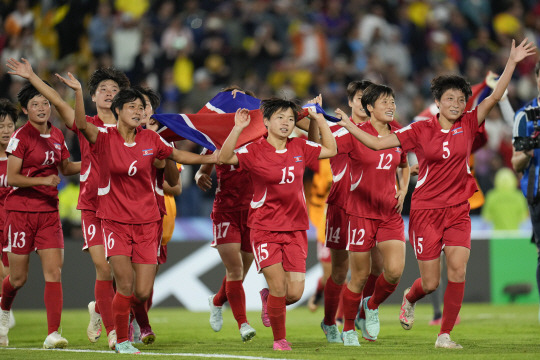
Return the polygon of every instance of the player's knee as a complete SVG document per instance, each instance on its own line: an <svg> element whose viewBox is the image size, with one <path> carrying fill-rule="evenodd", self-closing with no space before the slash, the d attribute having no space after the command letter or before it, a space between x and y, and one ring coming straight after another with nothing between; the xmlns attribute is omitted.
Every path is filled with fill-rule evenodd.
<svg viewBox="0 0 540 360"><path fill-rule="evenodd" d="M27 279L27 274L16 276L15 276L12 274L11 273L9 280L11 284L15 289L19 289L20 288L26 283Z"/></svg>
<svg viewBox="0 0 540 360"><path fill-rule="evenodd" d="M112 280L112 271L109 264L106 262L103 263L95 264L96 270L96 275L98 280L102 280L104 281L108 280Z"/></svg>
<svg viewBox="0 0 540 360"><path fill-rule="evenodd" d="M295 293L293 294L287 294L286 297L286 304L288 305L293 304L297 302L301 299L302 293L298 294L299 293Z"/></svg>
<svg viewBox="0 0 540 360"><path fill-rule="evenodd" d="M236 281L243 280L243 269L240 265L240 267L235 267L228 269L227 270L227 280L230 281Z"/></svg>
<svg viewBox="0 0 540 360"><path fill-rule="evenodd" d="M423 284L423 289L426 294L429 294L433 292L437 289L439 285L439 281L437 280L431 280L429 281L425 281Z"/></svg>
<svg viewBox="0 0 540 360"><path fill-rule="evenodd" d="M151 292L151 290L145 290L141 291L135 291L134 294L137 299L141 302L143 302L147 300L150 296Z"/></svg>
<svg viewBox="0 0 540 360"><path fill-rule="evenodd" d="M402 267L391 267L387 269L385 269L384 276L387 282L394 284L400 281L403 269Z"/></svg>
<svg viewBox="0 0 540 360"><path fill-rule="evenodd" d="M335 267L332 271L331 277L334 283L340 285L344 283L346 279L347 275L347 270L346 268L344 272L341 268L335 269Z"/></svg>

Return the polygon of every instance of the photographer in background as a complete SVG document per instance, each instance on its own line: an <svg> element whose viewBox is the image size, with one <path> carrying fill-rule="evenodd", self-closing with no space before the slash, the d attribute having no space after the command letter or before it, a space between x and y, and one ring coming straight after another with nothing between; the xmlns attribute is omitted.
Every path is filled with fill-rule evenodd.
<svg viewBox="0 0 540 360"><path fill-rule="evenodd" d="M518 110L515 115L514 120L513 136L514 149L512 159L512 164L515 171L519 173L523 173L521 180L521 188L523 193L527 200L533 229L533 235L532 240L536 245L538 249L538 259L536 275L538 289L540 292L540 199L539 182L540 160L540 105L539 103L540 97L537 97ZM535 65L535 74L537 86L540 93L540 61ZM540 311L539 313L539 322L540 320Z"/></svg>

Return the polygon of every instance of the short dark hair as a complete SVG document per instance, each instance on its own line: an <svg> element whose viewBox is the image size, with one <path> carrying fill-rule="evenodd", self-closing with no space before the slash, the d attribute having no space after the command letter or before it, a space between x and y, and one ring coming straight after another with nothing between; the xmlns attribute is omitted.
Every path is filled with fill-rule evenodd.
<svg viewBox="0 0 540 360"><path fill-rule="evenodd" d="M161 98L158 92L157 92L151 88L147 87L135 86L132 88L140 92L144 95L147 96L153 109L157 109L160 105Z"/></svg>
<svg viewBox="0 0 540 360"><path fill-rule="evenodd" d="M0 98L0 120L4 120L8 115L13 122L15 124L16 124L18 115L18 111L16 106L11 102L7 99L2 98L1 100Z"/></svg>
<svg viewBox="0 0 540 360"><path fill-rule="evenodd" d="M22 108L26 109L27 107L28 102L34 97L39 95L43 95L28 81L25 81L25 82L20 90L17 95L17 99L21 107ZM46 81L44 81L45 84L51 87L53 87Z"/></svg>
<svg viewBox="0 0 540 360"><path fill-rule="evenodd" d="M540 68L540 60L535 66L535 76L539 77L537 76L539 76Z"/></svg>
<svg viewBox="0 0 540 360"><path fill-rule="evenodd" d="M231 92L234 90L238 90L243 92L247 95L251 96L252 97L256 97L254 93L253 92L249 90L245 90L239 86L232 84L234 85L230 85L222 89L220 92Z"/></svg>
<svg viewBox="0 0 540 360"><path fill-rule="evenodd" d="M394 94L393 89L385 85L372 84L365 89L362 96L361 102L364 109L367 115L372 116L367 108L367 104L368 105L374 106L376 101L380 98L384 96L390 96L396 98Z"/></svg>
<svg viewBox="0 0 540 360"><path fill-rule="evenodd" d="M352 101L356 95L358 91L362 91L366 90L369 86L373 84L371 81L364 79L362 80L355 80L350 82L347 86L347 91L348 101Z"/></svg>
<svg viewBox="0 0 540 360"><path fill-rule="evenodd" d="M260 106L260 110L263 114L263 118L270 119L273 114L280 110L285 109L291 108L294 114L295 122L298 120L298 115L300 111L300 107L294 101L277 98L271 98L269 99L262 100Z"/></svg>
<svg viewBox="0 0 540 360"><path fill-rule="evenodd" d="M88 82L88 88L90 95L94 95L99 85L102 81L109 80L115 81L118 85L120 89L125 89L130 86L130 82L125 73L121 71L111 67L109 68L100 68L93 72Z"/></svg>
<svg viewBox="0 0 540 360"><path fill-rule="evenodd" d="M433 79L431 83L431 92L435 100L439 101L444 93L448 90L453 89L461 91L465 96L466 102L472 94L471 86L463 77L456 75L441 75Z"/></svg>
<svg viewBox="0 0 540 360"><path fill-rule="evenodd" d="M115 118L118 120L118 114L116 110L122 109L124 104L137 100L135 99L140 99L144 107L146 107L146 103L143 94L139 91L135 89L131 88L127 88L119 91L113 99L111 106L111 109Z"/></svg>

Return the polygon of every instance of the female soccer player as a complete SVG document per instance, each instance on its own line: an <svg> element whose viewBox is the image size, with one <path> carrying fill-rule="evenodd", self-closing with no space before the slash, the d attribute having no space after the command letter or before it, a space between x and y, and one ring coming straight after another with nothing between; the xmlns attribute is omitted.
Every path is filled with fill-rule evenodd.
<svg viewBox="0 0 540 360"><path fill-rule="evenodd" d="M351 186L347 198L346 210L348 217L348 238L347 247L351 271L351 278L343 294L343 302L345 317L343 332L343 341L345 346L360 346L355 328L355 319L362 296L362 291L371 269L371 249L377 247L382 255L384 272L377 279L372 296L364 296L363 307L367 318L358 320L364 337L372 341L376 340L379 332L378 307L395 289L403 271L405 260L405 249L404 226L401 213L409 181L407 155L399 148L377 151L373 151L354 139L346 143L340 152L347 152L350 159ZM371 85L364 91L361 101L370 120L357 127L374 136L386 136L397 129L389 124L393 121L396 106L392 89L383 85ZM400 180L399 189L396 189L396 174L398 167L406 169L405 174ZM337 111L343 117L342 111Z"/></svg>
<svg viewBox="0 0 540 360"><path fill-rule="evenodd" d="M153 166L160 168L165 167L164 160L168 158L178 162L187 164L214 163L218 156L203 156L175 149L152 130L141 129L140 125L146 103L144 97L139 91L132 89L119 90L110 107L118 121L117 128L99 128L85 119L82 92L79 85L76 94L75 123L94 148L101 166L98 192L99 204L97 215L102 221L106 255L112 267L116 282L117 290L113 300L113 315L117 336L116 353L140 353L128 340L129 313L132 303L143 302L150 296L156 271L159 243L158 236L161 220L154 189ZM72 75L67 73L71 80L76 81Z"/></svg>
<svg viewBox="0 0 540 360"><path fill-rule="evenodd" d="M17 97L23 112L28 118L28 122L14 133L6 150L8 155L7 174L7 185L14 187L7 196L5 202L7 214L4 227L5 236L8 240L4 247L7 252L10 266L10 275L5 278L2 284L2 293L0 321L0 338L4 338L4 344L8 341L9 312L17 292L26 282L28 274L29 254L36 249L41 260L45 283L44 299L47 313L48 333L43 345L44 348L65 348L69 342L57 332L60 324L63 301L61 278L61 271L63 263L63 237L58 210L58 193L57 186L60 181L58 174L59 169L64 175L73 175L80 172L80 163L69 162L69 152L65 145L63 133L48 121L51 115L51 104L31 83L25 82Z"/></svg>
<svg viewBox="0 0 540 360"><path fill-rule="evenodd" d="M299 300L303 292L305 279L305 262L307 254L307 240L306 231L309 227L302 180L305 167L312 164L320 158L328 158L336 154L336 145L324 117L310 111L311 118L318 123L322 137L322 145L298 138L288 139L294 129L298 111L295 102L279 99L269 99L261 102L264 123L268 130L268 135L253 143L244 146L235 154L234 150L240 134L250 123L249 110L240 108L236 113L235 125L222 147L219 159L223 163L236 166L248 172L252 182L254 195L251 201L248 222L251 234L251 245L258 270L263 272L269 287L269 294L267 298L267 310L274 337L273 350L291 350L290 344L286 340L285 322L286 304L291 304Z"/></svg>
<svg viewBox="0 0 540 360"><path fill-rule="evenodd" d="M8 60L7 66L11 69L10 74L17 75L28 80L54 105L66 127L77 134L80 146L81 156L80 192L77 209L81 210L81 222L84 240L83 249L90 254L96 270L96 279L94 288L95 300L89 303L90 322L87 328L87 335L90 342L97 342L101 334L101 320L105 327L108 338L109 347L113 350L116 343L116 334L112 317L112 300L114 296L112 272L109 264L106 259L100 219L96 218L97 200L97 193L99 174L99 164L90 144L75 125L74 119L75 115L72 107L62 99L54 89L46 85L34 72L29 62L23 58L20 62L12 58ZM113 98L120 89L129 87L129 80L123 72L110 68L100 68L91 75L88 84L88 88L93 101L96 105L97 115L92 117L87 116L87 120L99 127L104 127L116 126L116 120L110 107ZM57 75L58 79L67 84L70 78L64 78Z"/></svg>
<svg viewBox="0 0 540 360"><path fill-rule="evenodd" d="M410 329L414 321L414 306L417 301L438 287L440 276L440 253L443 248L447 261L448 284L445 292L443 315L441 327L434 347L455 349L463 347L450 339L450 335L463 300L466 268L470 253L470 222L468 198L475 192L477 188L467 162L470 154L473 141L479 126L493 107L501 98L509 83L517 63L535 53L535 46L526 39L518 46L512 41L509 57L504 70L492 94L486 98L474 109L466 113L464 111L468 97L472 94L470 86L462 77L449 75L436 77L432 82L431 90L440 113L428 120L416 122L385 137L375 137L357 128L345 118L341 123L358 139L368 147L375 150L387 149L401 146L403 150L415 152L419 162L419 179L412 199L409 229L409 238L418 261L421 276L405 291L399 319L404 329Z"/></svg>

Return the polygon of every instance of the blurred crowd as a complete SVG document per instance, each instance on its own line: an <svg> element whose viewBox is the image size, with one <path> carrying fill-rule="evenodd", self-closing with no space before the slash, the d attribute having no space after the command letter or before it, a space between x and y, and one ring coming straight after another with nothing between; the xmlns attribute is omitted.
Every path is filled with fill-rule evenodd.
<svg viewBox="0 0 540 360"><path fill-rule="evenodd" d="M460 73L472 84L481 83L488 71L502 73L512 38L521 41L525 36L540 46L540 4L535 0L417 0L275 0L108 0L1 0L0 5L0 96L15 100L22 81L6 73L5 61L11 57L28 59L38 75L50 82L68 101L72 101L73 93L55 80L53 74L71 72L84 83L97 66L113 66L124 71L133 83L159 89L163 101L157 113L195 113L221 89L232 83L251 90L261 99L274 95L306 101L319 93L323 95L323 105L330 113L337 107L347 109L346 85L349 81L364 78L391 86L395 90L398 121L405 125L431 103L429 88L432 77L445 73ZM488 145L476 154L476 174L484 193L492 188L496 171L511 164L511 126L503 121L497 107L487 119ZM183 216L208 216L213 194L204 194L195 187L192 179L196 169L186 168L183 173L184 193L179 200L179 213ZM514 110L538 94L533 72L537 58L532 57L520 63L509 89L509 98ZM89 97L87 98L87 114L96 113ZM76 138L67 132L67 139L75 145ZM76 147L70 146L76 158Z"/></svg>

